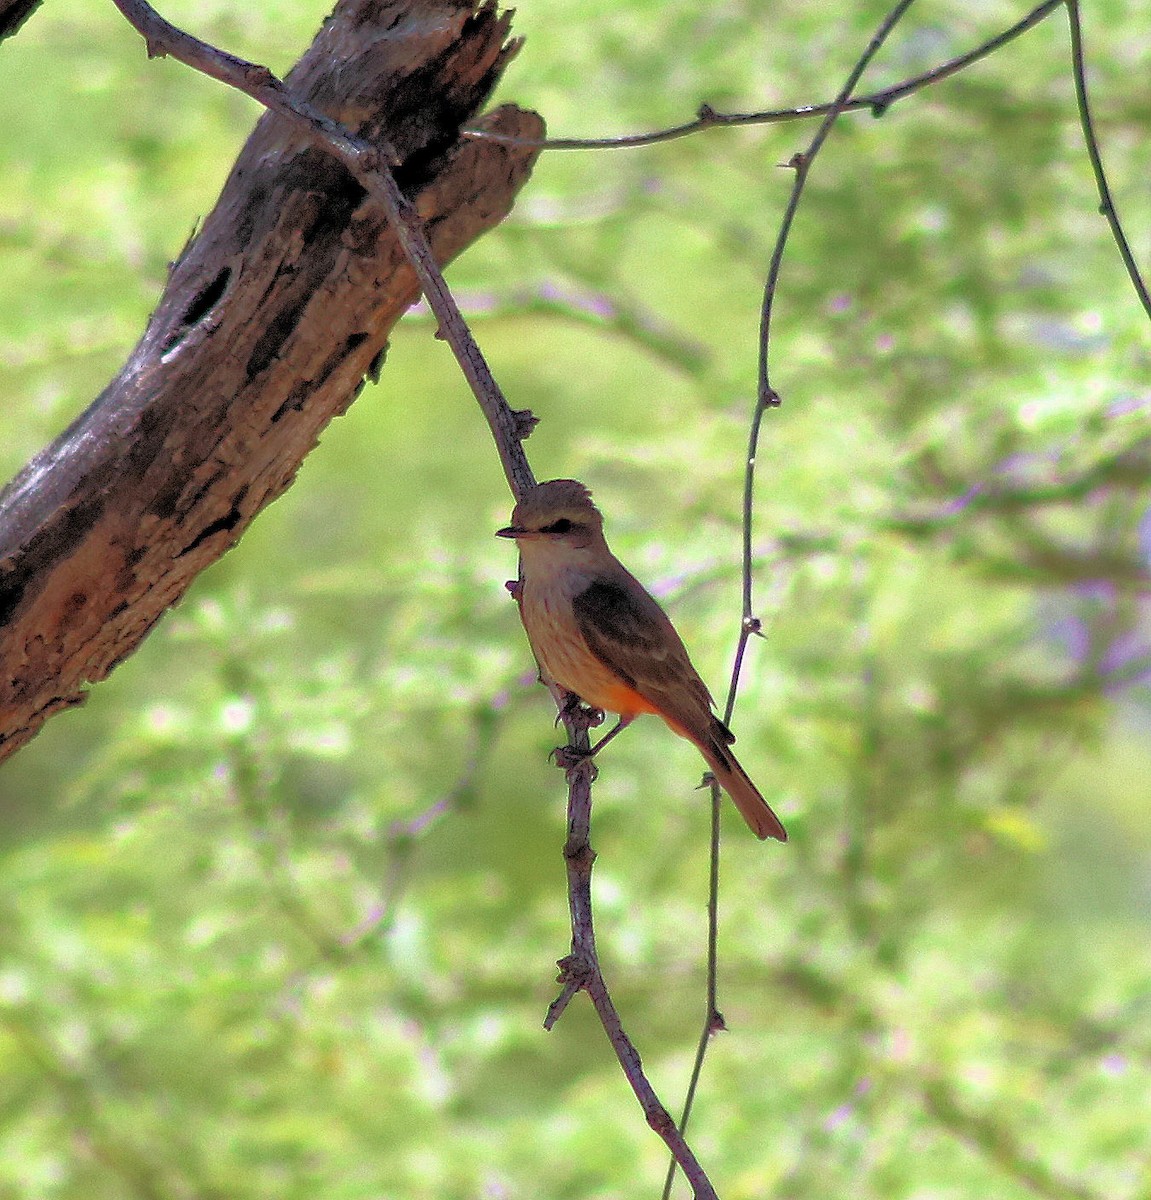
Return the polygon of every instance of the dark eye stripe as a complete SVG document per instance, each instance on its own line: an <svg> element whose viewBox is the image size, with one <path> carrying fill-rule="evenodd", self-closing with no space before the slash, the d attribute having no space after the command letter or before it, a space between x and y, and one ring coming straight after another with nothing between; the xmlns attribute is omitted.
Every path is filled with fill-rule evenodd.
<svg viewBox="0 0 1151 1200"><path fill-rule="evenodd" d="M561 518L556 521L548 525L541 528L541 532L546 533L564 534L570 532L575 526L573 522L566 518Z"/></svg>

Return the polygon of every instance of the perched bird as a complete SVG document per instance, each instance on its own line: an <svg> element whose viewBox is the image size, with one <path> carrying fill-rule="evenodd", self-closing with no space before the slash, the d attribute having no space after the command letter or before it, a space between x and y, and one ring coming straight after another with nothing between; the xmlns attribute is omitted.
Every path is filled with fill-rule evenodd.
<svg viewBox="0 0 1151 1200"><path fill-rule="evenodd" d="M516 503L510 525L498 531L498 536L514 539L520 549L522 566L521 615L532 649L545 676L593 707L619 714L619 724L599 743L600 747L641 713L660 715L672 731L694 743L757 837L787 840L784 828L729 748L735 737L713 712L711 695L692 664L682 640L657 602L612 554L604 538L602 517L585 486L575 480L553 480L536 485Z"/></svg>

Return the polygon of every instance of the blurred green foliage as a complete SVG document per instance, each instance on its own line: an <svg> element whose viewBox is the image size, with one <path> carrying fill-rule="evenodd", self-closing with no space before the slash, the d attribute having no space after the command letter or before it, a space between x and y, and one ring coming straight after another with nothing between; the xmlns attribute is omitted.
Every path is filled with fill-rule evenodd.
<svg viewBox="0 0 1151 1200"><path fill-rule="evenodd" d="M960 77L871 116L844 117L814 170L784 266L772 361L785 406L766 421L755 510L757 608L768 630L748 661L734 721L743 760L790 826L789 846L759 845L726 813L719 1000L731 1030L713 1042L692 1132L723 1197L1146 1197L1151 1194L1151 976L1149 890L1148 330L1101 217L1076 119L1060 13ZM540 1027L566 937L561 776L545 762L556 733L503 582L515 565L492 534L510 505L483 422L429 321L414 315L395 336L382 380L331 428L291 489L82 710L58 718L0 773L5 818L0 898L0 1195L92 1200L132 1197L614 1197L657 1194L665 1162L582 1001L547 1035ZM761 281L806 125L724 130L642 151L547 154L513 215L450 273L512 403L543 419L527 446L539 477L577 475L596 490L616 550L665 597L704 674L721 694L739 619L739 501ZM164 59L151 62L111 6L47 4L0 51L0 377L6 401L0 464L9 476L98 392L139 333L172 258L212 199L256 114L250 103ZM527 41L501 89L564 135L623 133L686 120L701 101L742 110L830 98L883 13L882 6L648 0L531 1L514 22ZM595 792L600 954L623 1016L664 1099L677 1107L701 1020L707 818L696 756L653 721L613 745ZM1119 208L1144 264L1151 225L1148 0L1101 0L1084 14L1097 118ZM325 14L296 0L245 5L179 2L165 11L205 37L285 71ZM939 2L913 9L866 82L891 83L993 36L1020 8Z"/></svg>

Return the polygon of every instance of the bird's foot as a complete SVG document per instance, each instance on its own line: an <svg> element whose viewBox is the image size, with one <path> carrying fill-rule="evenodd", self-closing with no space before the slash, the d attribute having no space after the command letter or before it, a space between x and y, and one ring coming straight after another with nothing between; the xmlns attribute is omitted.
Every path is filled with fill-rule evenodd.
<svg viewBox="0 0 1151 1200"><path fill-rule="evenodd" d="M563 702L559 708L555 722L557 726L565 719L575 717L586 723L586 728L595 728L602 724L605 718L604 710L585 704L575 693L567 692Z"/></svg>
<svg viewBox="0 0 1151 1200"><path fill-rule="evenodd" d="M571 771L587 763L591 772L591 776L593 783L598 774L598 770L591 761L595 753L594 749L585 751L570 745L555 747L549 755L549 759L566 772Z"/></svg>

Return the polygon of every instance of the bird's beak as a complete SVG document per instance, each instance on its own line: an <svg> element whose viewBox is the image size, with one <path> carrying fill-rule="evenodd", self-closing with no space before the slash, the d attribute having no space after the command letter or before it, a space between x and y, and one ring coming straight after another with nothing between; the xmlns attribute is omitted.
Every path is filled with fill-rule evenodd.
<svg viewBox="0 0 1151 1200"><path fill-rule="evenodd" d="M525 534L527 531L520 527L510 525L496 531L496 536L511 539L515 539Z"/></svg>

